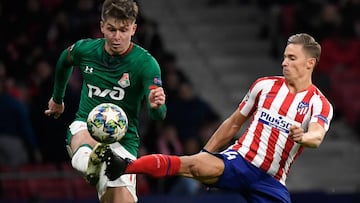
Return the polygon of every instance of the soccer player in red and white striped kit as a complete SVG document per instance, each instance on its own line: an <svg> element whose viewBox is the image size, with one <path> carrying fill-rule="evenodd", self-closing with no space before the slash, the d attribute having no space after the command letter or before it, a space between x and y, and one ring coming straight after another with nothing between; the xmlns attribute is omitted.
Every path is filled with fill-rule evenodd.
<svg viewBox="0 0 360 203"><path fill-rule="evenodd" d="M243 195L250 202L291 202L290 195L286 187L285 182L291 166L305 148L317 148L322 142L329 127L333 114L333 107L327 99L312 82L312 73L319 61L322 47L315 41L313 37L305 33L301 33L289 37L284 53L282 68L283 76L261 77L253 83L248 92L237 108L219 127L209 140L200 153L189 156L176 156L157 154L147 155L135 160L123 159L119 157L118 165L109 162L106 171L107 176L111 179L126 173L141 173L150 175L154 177L160 177L178 175L193 178L211 187L215 187L237 191ZM233 139L248 119L252 119L246 131L236 142L223 151L218 152Z"/></svg>

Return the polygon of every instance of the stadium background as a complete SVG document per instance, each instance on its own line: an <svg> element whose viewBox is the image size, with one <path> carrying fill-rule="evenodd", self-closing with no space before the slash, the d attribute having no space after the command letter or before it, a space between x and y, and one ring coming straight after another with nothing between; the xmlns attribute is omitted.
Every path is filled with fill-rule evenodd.
<svg viewBox="0 0 360 203"><path fill-rule="evenodd" d="M314 81L335 106L335 117L327 137L319 149L305 151L294 165L287 182L288 187L293 197L293 202L360 202L360 129L360 83L358 79L360 71L360 2L355 0L337 0L325 1L313 0L301 1L233 0L140 0L139 4L141 9L141 17L138 21L139 26L134 40L147 49L158 59L163 70L164 85L168 96L170 116L167 123L153 123L148 120L144 112L141 131L143 138L141 153L162 152L166 153L187 154L195 153L223 118L234 110L253 80L260 76L281 74L282 50L289 35L298 32L307 32L315 37L324 48L320 64L315 73ZM99 37L99 10L100 0L36 0L4 1L0 2L0 20L2 27L0 34L0 66L6 70L8 76L0 78L7 81L8 92L25 106L28 112L35 137L31 140L19 136L26 144L29 157L28 162L18 163L1 163L1 202L97 202L96 193L71 167L64 146L65 130L76 108L80 77L76 71L72 77L65 100L66 112L57 122L43 116L50 93L54 66L61 50L80 38ZM242 202L242 197L227 191L208 190L195 182L179 178L165 178L159 181L139 175L138 192L141 202ZM1 116L1 123L11 122L11 115ZM193 117L194 127L183 121ZM35 150L40 150L41 158L36 155Z"/></svg>

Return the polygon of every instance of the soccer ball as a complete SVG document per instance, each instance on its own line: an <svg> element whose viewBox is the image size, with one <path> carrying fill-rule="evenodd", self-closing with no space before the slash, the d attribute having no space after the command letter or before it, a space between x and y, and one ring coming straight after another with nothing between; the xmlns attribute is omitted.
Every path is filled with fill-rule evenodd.
<svg viewBox="0 0 360 203"><path fill-rule="evenodd" d="M121 107L111 103L102 103L92 109L88 116L87 121L87 127L91 135L96 141L107 144L110 144L121 140L125 134L128 128L128 119L126 114Z"/></svg>

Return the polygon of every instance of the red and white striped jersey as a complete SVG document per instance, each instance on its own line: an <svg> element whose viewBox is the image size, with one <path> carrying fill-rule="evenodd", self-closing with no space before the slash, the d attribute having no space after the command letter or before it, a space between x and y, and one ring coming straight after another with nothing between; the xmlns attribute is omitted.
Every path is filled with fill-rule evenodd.
<svg viewBox="0 0 360 203"><path fill-rule="evenodd" d="M316 122L323 126L327 132L333 113L333 107L316 86L312 85L307 89L296 94L290 93L285 81L284 77L276 76L273 77L263 77L254 82L249 91L240 104L239 107L239 112L245 116L253 115L252 120L246 131L232 147L240 153L243 157L254 165L262 169L285 185L285 181L290 170L291 165L303 150L303 146L294 142L288 136L290 125L301 125L306 132L311 122Z"/></svg>

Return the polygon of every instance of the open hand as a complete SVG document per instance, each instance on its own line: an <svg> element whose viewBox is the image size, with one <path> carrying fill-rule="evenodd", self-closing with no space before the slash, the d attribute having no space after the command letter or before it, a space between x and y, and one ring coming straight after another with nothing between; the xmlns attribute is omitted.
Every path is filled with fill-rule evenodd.
<svg viewBox="0 0 360 203"><path fill-rule="evenodd" d="M54 102L53 98L50 98L49 102L48 103L48 109L44 112L46 116L51 116L52 114L55 119L56 119L60 117L60 116L64 111L64 105L63 101L62 104L58 104Z"/></svg>

